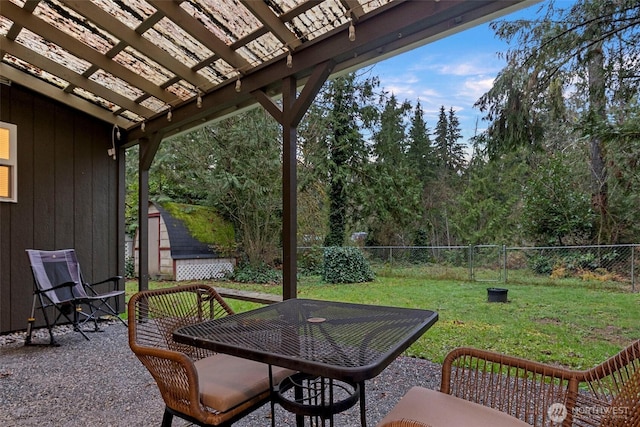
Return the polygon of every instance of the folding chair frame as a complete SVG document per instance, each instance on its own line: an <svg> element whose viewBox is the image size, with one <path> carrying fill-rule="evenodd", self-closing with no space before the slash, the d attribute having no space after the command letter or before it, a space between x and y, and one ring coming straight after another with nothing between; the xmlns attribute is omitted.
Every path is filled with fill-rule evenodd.
<svg viewBox="0 0 640 427"><path fill-rule="evenodd" d="M35 321L36 302L38 302L43 315L50 338L50 343L45 345L58 346L53 333L53 327L62 319L70 323L75 331L80 333L85 339L90 340L85 332L99 332L98 320L101 315L111 315L127 326L126 322L118 316L117 312L109 302L109 299L124 294L124 291L116 290L100 294L92 287L112 281L115 290L122 276L114 276L102 281L91 284L86 283L83 277L73 249L56 251L49 251L27 250L30 259L34 283L34 291L31 314L28 320L25 345L36 345L32 340L33 325ZM77 268L76 275L78 282L70 281L56 285L44 290L39 284L39 273L34 266L34 258L43 254L57 254L71 260ZM70 298L56 302L52 296L54 291L65 288L69 289ZM57 312L52 323L46 310L51 307L55 308ZM82 326L91 321L95 324L92 330L84 330ZM88 313L82 310L82 305L86 305L90 309Z"/></svg>

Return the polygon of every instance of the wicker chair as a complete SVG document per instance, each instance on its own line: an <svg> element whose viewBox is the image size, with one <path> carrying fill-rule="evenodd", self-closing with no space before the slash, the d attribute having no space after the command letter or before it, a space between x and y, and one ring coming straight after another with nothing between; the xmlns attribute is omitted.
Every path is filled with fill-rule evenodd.
<svg viewBox="0 0 640 427"><path fill-rule="evenodd" d="M503 425L518 425L523 421L536 427L561 425L565 427L640 427L640 339L607 361L591 369L583 371L571 370L487 351L469 348L457 348L447 355L443 364L440 393L418 387L412 388L380 423L378 427L440 427L432 420L437 419L438 412L450 411L442 417L450 416L458 406L461 412L466 411L470 403L478 421L472 424L477 425L484 418L493 417L496 411L513 417L513 424L506 421ZM415 400L422 398L424 403L414 410ZM442 399L446 402L427 402L426 395L435 400ZM492 409L491 413L481 414L488 409Z"/></svg>
<svg viewBox="0 0 640 427"><path fill-rule="evenodd" d="M228 426L269 400L271 390L267 365L178 343L173 340L172 333L176 328L233 313L233 311L212 287L204 285L189 285L177 287L139 292L131 297L128 305L129 321L129 346L155 379L165 404L162 426L170 426L175 415L201 426ZM273 366L272 370L274 385L293 372Z"/></svg>

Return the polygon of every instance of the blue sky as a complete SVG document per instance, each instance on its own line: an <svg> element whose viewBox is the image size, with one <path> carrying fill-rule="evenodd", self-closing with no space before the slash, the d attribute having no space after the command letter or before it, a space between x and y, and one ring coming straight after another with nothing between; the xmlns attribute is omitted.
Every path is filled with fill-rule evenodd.
<svg viewBox="0 0 640 427"><path fill-rule="evenodd" d="M483 94L491 88L493 80L506 63L497 54L507 50L509 46L495 36L488 23L480 25L375 64L371 72L380 78L382 88L386 91L395 94L399 102L408 100L413 104L419 99L425 114L427 125L431 130L435 127L440 106L444 105L447 111L452 107L460 121L464 143L473 136L477 125L479 133L486 128L486 124L481 121L482 113L472 106ZM535 18L538 11L547 2L542 2L500 18L508 20L519 18ZM574 2L567 0L567 6Z"/></svg>

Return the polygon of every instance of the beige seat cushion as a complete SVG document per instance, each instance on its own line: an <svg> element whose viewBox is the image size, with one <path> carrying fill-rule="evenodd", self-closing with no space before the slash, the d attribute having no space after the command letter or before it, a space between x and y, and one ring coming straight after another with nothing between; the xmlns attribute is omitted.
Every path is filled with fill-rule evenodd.
<svg viewBox="0 0 640 427"><path fill-rule="evenodd" d="M392 421L407 420L416 420L434 427L531 427L530 425L499 411L443 393L421 387L412 387L402 398L390 413L379 423L377 427L383 427Z"/></svg>
<svg viewBox="0 0 640 427"><path fill-rule="evenodd" d="M217 354L194 362L198 374L200 386L200 394L202 403L221 412L225 412L255 396L269 390L269 378L268 365L261 363L224 354ZM285 377L294 373L294 371L273 366L274 384L278 384Z"/></svg>

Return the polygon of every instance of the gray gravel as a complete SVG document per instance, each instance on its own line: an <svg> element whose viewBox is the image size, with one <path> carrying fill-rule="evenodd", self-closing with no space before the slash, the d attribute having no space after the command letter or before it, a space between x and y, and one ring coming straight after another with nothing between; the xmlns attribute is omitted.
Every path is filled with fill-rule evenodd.
<svg viewBox="0 0 640 427"><path fill-rule="evenodd" d="M71 332L68 327L57 327L56 334L60 347L38 346L24 347L24 334L0 335L0 426L10 427L17 426L84 426L160 426L164 405L154 380L129 349L126 328L118 323L103 326L103 332L90 335L91 341L86 341L80 334ZM400 357L376 378L366 382L367 422L369 427L374 427L412 385L417 385L438 389L440 382L440 365L421 359ZM239 427L270 426L270 411L268 404L233 425ZM335 417L335 425L339 427L359 426L358 405ZM295 418L276 404L276 423L278 427L295 426ZM47 342L46 330L38 330L33 342ZM175 417L173 426L184 426L189 424Z"/></svg>

